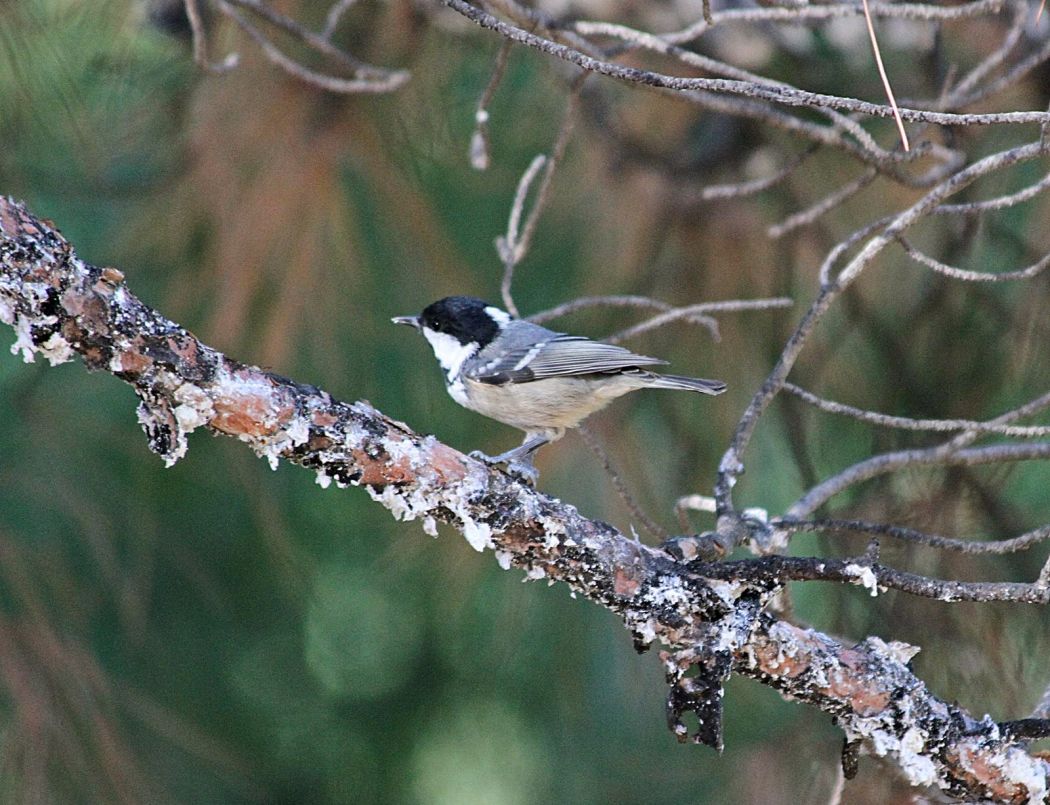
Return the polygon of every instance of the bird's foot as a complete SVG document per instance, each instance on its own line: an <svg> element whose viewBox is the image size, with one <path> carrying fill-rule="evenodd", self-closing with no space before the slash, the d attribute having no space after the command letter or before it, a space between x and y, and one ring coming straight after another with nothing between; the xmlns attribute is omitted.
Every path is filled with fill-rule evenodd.
<svg viewBox="0 0 1050 805"><path fill-rule="evenodd" d="M469 456L492 466L501 467L510 475L516 479L530 486L535 487L538 481L539 473L530 460L522 460L515 456L506 453L495 456L489 456L479 451L472 451Z"/></svg>

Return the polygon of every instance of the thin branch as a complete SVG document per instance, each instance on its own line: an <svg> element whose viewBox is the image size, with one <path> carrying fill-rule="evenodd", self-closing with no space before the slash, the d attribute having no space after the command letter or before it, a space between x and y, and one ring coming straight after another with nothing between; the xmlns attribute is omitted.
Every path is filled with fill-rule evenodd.
<svg viewBox="0 0 1050 805"><path fill-rule="evenodd" d="M1004 63L1015 46L1020 41L1027 23L1027 11L1025 2L1012 2L1013 20L999 47L980 62L941 98L941 108L948 108L956 105L957 99L974 90L985 77Z"/></svg>
<svg viewBox="0 0 1050 805"><path fill-rule="evenodd" d="M1014 193L980 201L957 204L942 204L932 210L933 215L970 215L1008 208L1027 201L1050 188L1050 172L1039 181Z"/></svg>
<svg viewBox="0 0 1050 805"><path fill-rule="evenodd" d="M1050 458L1050 442L1039 442L1028 444L1007 444L952 450L945 450L944 446L920 449L902 450L873 456L850 467L818 484L787 509L786 515L788 519L801 519L807 517L837 495L851 487L884 474L917 467L977 466L986 464L1022 461Z"/></svg>
<svg viewBox="0 0 1050 805"><path fill-rule="evenodd" d="M472 167L477 170L482 171L486 170L490 164L488 129L489 115L488 107L496 91L502 80L507 65L512 44L509 40L504 40L499 48L490 78L479 99L475 113L475 128L471 138L469 152L469 160Z"/></svg>
<svg viewBox="0 0 1050 805"><path fill-rule="evenodd" d="M747 197L767 190L777 185L789 176L811 156L819 150L819 144L812 144L791 159L782 167L770 176L745 182L717 185L709 185L702 188L699 193L699 200L708 201ZM691 200L687 198L686 203Z"/></svg>
<svg viewBox="0 0 1050 805"><path fill-rule="evenodd" d="M865 422L884 427L921 431L945 432L966 430L984 433L990 433L1019 438L1038 438L1050 436L1050 426L1018 426L999 424L994 421L982 421L955 419L918 419L889 415L862 409L818 396L790 382L784 382L783 391L790 393L819 409L831 413L843 415ZM1050 403L1050 394L1046 398Z"/></svg>
<svg viewBox="0 0 1050 805"><path fill-rule="evenodd" d="M945 201L986 174L1041 157L1045 154L1040 143L1033 143L990 155L961 170L931 190L921 199L906 210L892 217L888 223L877 222L864 229L880 229L839 273L835 281L824 281L816 297L787 342L777 363L742 415L730 444L720 463L715 495L719 502L720 514L730 515L735 512L731 493L737 477L743 471L742 456L750 441L759 419L779 392L813 330L838 296L868 267L887 245ZM838 255L842 243L831 252ZM855 235L846 242L854 241Z"/></svg>
<svg viewBox="0 0 1050 805"><path fill-rule="evenodd" d="M199 6L197 0L184 0L186 15L189 22L192 34L192 42L194 61L200 68L209 69L210 63L207 54L206 36Z"/></svg>
<svg viewBox="0 0 1050 805"><path fill-rule="evenodd" d="M817 581L847 583L866 587L876 596L881 589L894 589L920 597L930 598L946 602L971 601L978 602L1007 601L1045 605L1050 602L1050 591L1037 583L1001 582L964 582L936 579L892 568L860 558L842 559L772 555L759 558L716 563L692 563L691 568L704 577L727 580L747 579L755 583L762 582L780 585L787 581Z"/></svg>
<svg viewBox="0 0 1050 805"><path fill-rule="evenodd" d="M997 94L1007 88L1013 86L1029 73L1034 70L1050 58L1050 38L1039 49L1017 64L998 79L985 85L964 97L958 98L952 98L953 105L957 107L969 106Z"/></svg>
<svg viewBox="0 0 1050 805"><path fill-rule="evenodd" d="M217 7L238 25L259 47L269 61L291 75L306 83L319 89L342 94L386 93L399 89L409 78L408 72L391 72L380 78L361 78L347 79L315 71L305 67L285 54L278 48L236 9L231 4L244 4L245 0L217 0Z"/></svg>
<svg viewBox="0 0 1050 805"><path fill-rule="evenodd" d="M540 217L549 200L550 188L554 173L562 159L574 126L579 96L588 73L581 73L574 81L569 94L567 107L550 158L540 154L534 159L519 182L509 217L506 235L497 239L496 248L504 264L504 272L501 284L501 296L507 310L514 316L519 315L512 293L512 285L515 268L527 254ZM519 237L519 225L525 202L531 185L540 169L546 167L537 190L535 200Z"/></svg>
<svg viewBox="0 0 1050 805"><path fill-rule="evenodd" d="M981 541L974 539L961 539L926 533L912 528L853 519L837 519L829 518L806 520L776 518L770 524L774 529L792 532L849 531L872 534L937 549L972 555L1000 555L1021 552L1050 539L1050 526L1043 526L1010 539Z"/></svg>
<svg viewBox="0 0 1050 805"><path fill-rule="evenodd" d="M536 199L531 209L520 238L516 245L516 258L520 261L529 248L540 217L548 202L551 183L556 169L562 160L575 125L580 94L588 77L588 73L582 73L574 80L568 95L567 104L560 129L536 195Z"/></svg>
<svg viewBox="0 0 1050 805"><path fill-rule="evenodd" d="M1036 183L1013 193L981 201L951 204L939 204L929 211L929 215L977 215L988 211L1005 209L1029 200L1050 187L1050 173ZM895 215L887 215L862 227L834 246L823 261L818 273L820 287L826 286L832 283L831 272L841 257L863 239L888 226L894 219ZM903 239L899 237L898 242Z"/></svg>
<svg viewBox="0 0 1050 805"><path fill-rule="evenodd" d="M907 187L928 188L941 181L964 164L965 158L963 153L930 143L920 143L909 152L874 152L833 126L819 124L777 107L769 102L708 92L679 92L668 90L659 90L665 95L693 103L706 110L752 120L806 139L812 144L823 145L843 151L863 164L878 168L882 175ZM935 156L932 166L919 175L905 169L920 157Z"/></svg>
<svg viewBox="0 0 1050 805"><path fill-rule="evenodd" d="M836 208L867 186L877 177L878 173L875 168L870 168L860 176L831 193L815 204L790 216L783 221L767 228L767 235L772 239L778 239L800 227L811 224L831 210Z"/></svg>
<svg viewBox="0 0 1050 805"><path fill-rule="evenodd" d="M1043 272L1050 264L1050 252L1034 263L1022 269L1000 272L985 272L963 269L949 265L930 257L914 248L907 239L900 237L898 241L910 258L940 274L957 280L973 282L1003 282L1029 279Z"/></svg>
<svg viewBox="0 0 1050 805"><path fill-rule="evenodd" d="M506 234L496 240L496 246L504 265L504 272L501 284L501 295L505 308L515 317L519 316L519 312L513 299L512 286L514 271L518 261L517 250L520 221L528 193L534 179L547 161L547 156L540 154L534 158L522 176L518 183L508 220Z"/></svg>
<svg viewBox="0 0 1050 805"><path fill-rule="evenodd" d="M894 117L892 108L855 99L738 80L681 77L626 66L591 57L576 49L549 40L501 20L463 0L441 0L445 5L480 26L494 31L509 39L574 64L581 68L629 83L680 91L701 90L734 94L773 102L789 106L830 109L876 117ZM983 114L957 114L902 108L898 110L903 120L953 126L1043 123L1050 119L1050 114L1043 111L1011 112Z"/></svg>
<svg viewBox="0 0 1050 805"><path fill-rule="evenodd" d="M651 518L637 502L613 464L610 456L595 434L586 425L581 425L576 430L584 442L601 464L621 499L631 514L650 535L662 541L668 537L668 532Z"/></svg>
<svg viewBox="0 0 1050 805"><path fill-rule="evenodd" d="M783 297L749 300L728 300L701 303L680 307L649 297L630 295L580 297L550 309L528 316L528 320L537 323L544 322L582 310L597 307L624 307L657 310L659 314L631 327L603 339L610 343L617 343L677 321L704 326L717 338L718 334L717 321L708 314L716 313L764 310L790 307L795 303L791 298Z"/></svg>
<svg viewBox="0 0 1050 805"><path fill-rule="evenodd" d="M628 307L666 311L674 309L671 304L649 297L634 295L608 295L602 296L578 297L548 310L537 312L526 317L529 321L540 323L565 316L578 311L595 307Z"/></svg>
<svg viewBox="0 0 1050 805"><path fill-rule="evenodd" d="M576 23L572 29L585 35L602 35L616 37L634 46L675 58L685 65L742 82L776 88L783 91L798 92L798 88L785 82L775 81L721 61L668 43L665 38L652 35L626 26L609 23ZM878 146L870 134L861 127L859 123L835 110L817 108L829 119L835 130L851 134L861 147L878 159L885 159L889 153Z"/></svg>
<svg viewBox="0 0 1050 805"><path fill-rule="evenodd" d="M893 115L901 138L903 150L908 152L910 147L906 131L884 66L873 23L868 0L862 0L866 25L881 81L894 114Z"/></svg>
<svg viewBox="0 0 1050 805"><path fill-rule="evenodd" d="M391 71L365 63L331 42L328 38L309 29L290 18L278 12L260 0L224 0L231 5L251 12L282 31L309 48L338 62L362 76L380 79L391 78Z"/></svg>
<svg viewBox="0 0 1050 805"><path fill-rule="evenodd" d="M796 23L827 21L832 19L864 15L864 9L862 3L801 4L790 8L770 7L739 9L729 9L713 13L713 24L703 19L681 30L660 35L668 42L679 45L688 44L701 36L715 24L747 23L756 24L781 22ZM1005 0L977 0L955 6L942 6L918 3L871 3L870 12L873 17L936 21L945 21L976 17L999 13Z"/></svg>
<svg viewBox="0 0 1050 805"><path fill-rule="evenodd" d="M214 63L208 58L206 32L199 5L198 0L184 0L184 5L186 16L191 28L193 53L194 61L200 68L213 73L220 74L234 68L238 63L239 59L237 53L231 53L222 62Z"/></svg>
<svg viewBox="0 0 1050 805"><path fill-rule="evenodd" d="M792 307L795 301L788 297L773 298L746 300L731 300L702 303L668 310L626 329L620 331L605 339L607 342L616 344L674 322L681 321L706 326L715 338L719 337L716 321L706 314L716 313L779 309Z"/></svg>
<svg viewBox="0 0 1050 805"><path fill-rule="evenodd" d="M324 39L330 40L346 12L359 0L336 0L330 8L326 16L326 23L321 35Z"/></svg>

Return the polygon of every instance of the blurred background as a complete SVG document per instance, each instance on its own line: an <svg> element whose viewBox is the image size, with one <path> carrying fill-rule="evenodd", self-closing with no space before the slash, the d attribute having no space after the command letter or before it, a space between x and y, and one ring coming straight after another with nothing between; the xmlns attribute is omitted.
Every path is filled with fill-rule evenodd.
<svg viewBox="0 0 1050 805"><path fill-rule="evenodd" d="M677 744L664 723L665 684L655 655L637 655L617 618L558 587L523 582L447 529L434 541L416 523L398 524L360 490L320 490L311 473L283 465L274 473L239 444L194 433L187 457L170 470L146 449L129 387L73 363L53 369L0 359L0 798L3 802L426 803L585 803L826 802L834 784L842 736L825 715L735 678L726 692L726 752ZM393 95L346 97L323 93L276 71L226 25L211 32L212 58L239 51L241 67L218 77L195 69L182 6L113 0L24 0L0 4L0 189L56 223L86 261L121 268L133 293L229 355L376 407L459 448L500 452L518 443L518 432L463 411L448 398L426 344L388 321L453 292L498 299L502 269L495 251L519 177L536 153L550 153L566 105L567 73L545 57L515 49L490 108L491 168L473 171L467 157L475 109L500 43L431 6L361 0L337 38L372 63L411 69L412 82ZM766 176L806 146L786 134L610 82L592 79L531 252L518 270L514 297L526 314L590 293L645 293L676 304L781 295L797 300L793 309L720 315L721 339L682 323L636 338L629 347L671 359L674 372L725 379L730 390L715 401L683 395L633 395L591 423L637 500L663 528L675 532L674 500L709 489L729 434L816 289L816 270L826 250L855 228L918 197L882 179L811 226L774 241L765 229L855 177L862 169L836 152L819 153L785 183L751 198L700 203L700 187ZM889 252L827 319L792 377L812 390L856 405L902 415L986 418L1045 391L1050 381L1046 275L1020 285L953 284ZM938 695L1000 720L1028 716L1048 682L1050 614L1024 605L951 605L823 585L794 588L798 618L853 641L872 634L922 645L914 667ZM1050 520L1050 466L1031 462L996 467L914 471L872 482L834 501L828 511L976 538L1006 537ZM877 430L782 400L761 424L736 500L778 513L817 480L878 451L935 443L928 435ZM859 19L780 35L736 32L710 44L803 87L875 100L883 96ZM927 225L923 244L971 269L1017 268L1050 249L1045 196L964 229L954 220ZM948 63L971 66L997 44L1003 22L975 21L953 26L947 45L898 25L882 42L900 96L929 94ZM541 488L625 529L632 520L596 459L573 434L540 454ZM991 560L885 545L883 559L901 568L958 579L1030 580L1047 552ZM844 802L912 801L889 767L866 758ZM597 310L553 324L598 337L637 320L628 310ZM1050 76L1043 66L1010 93L1015 109L1047 108ZM970 153L985 153L1033 133L984 129L956 133ZM973 189L974 199L1035 182L1046 167L1035 163ZM793 552L860 552L863 538L799 536ZM328 5L307 0L277 4L303 22L320 28ZM660 5L670 25L696 19L697 9ZM871 125L889 146L892 122ZM608 4L628 20L642 7Z"/></svg>

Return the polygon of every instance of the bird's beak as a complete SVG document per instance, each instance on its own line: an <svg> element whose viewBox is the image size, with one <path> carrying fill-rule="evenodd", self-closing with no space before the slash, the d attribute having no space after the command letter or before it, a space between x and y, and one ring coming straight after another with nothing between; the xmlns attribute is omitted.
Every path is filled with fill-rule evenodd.
<svg viewBox="0 0 1050 805"><path fill-rule="evenodd" d="M420 329L420 321L418 316L399 316L391 318L391 321L396 324L412 326L417 329Z"/></svg>

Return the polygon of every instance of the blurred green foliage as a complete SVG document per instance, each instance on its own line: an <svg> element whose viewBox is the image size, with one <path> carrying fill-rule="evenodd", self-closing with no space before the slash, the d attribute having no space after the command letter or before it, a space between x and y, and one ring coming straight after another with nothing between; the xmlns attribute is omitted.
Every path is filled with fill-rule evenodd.
<svg viewBox="0 0 1050 805"><path fill-rule="evenodd" d="M738 679L727 689L726 753L676 744L663 722L664 683L656 657L635 655L628 634L608 612L499 569L447 530L434 542L414 524L396 524L360 490L320 490L309 474L286 466L273 473L236 443L194 435L188 457L168 471L145 449L129 388L73 364L51 369L0 360L0 797L9 802L208 802L633 803L826 801L842 736L821 716ZM497 41L401 18L399 4L355 10L343 35L364 57L413 69L412 84L392 97L337 98L320 94L276 73L227 31L209 42L217 58L236 48L245 64L224 77L197 73L184 31L162 32L143 6L122 0L28 0L0 5L0 189L54 220L86 260L121 267L136 294L233 356L377 407L462 449L506 450L519 436L460 409L447 398L424 345L387 322L449 292L497 297L500 270L494 249L519 175L535 154L549 150L566 102L557 68L517 51L491 109L493 168L476 174L466 160L475 102L490 72ZM607 102L657 151L648 165L602 135L602 125L586 109L515 293L527 312L588 292L648 293L677 302L789 293L801 302L795 311L725 317L718 346L700 329L675 328L642 338L639 350L667 356L684 373L726 378L731 392L715 402L656 395L622 403L593 423L639 499L670 530L676 497L709 489L722 445L814 288L813 258L856 222L849 207L789 244L770 245L762 228L836 184L845 163L831 154L809 178L755 199L692 209L678 203L678 184L737 180L752 149L792 144L748 125L704 117L663 98L603 84ZM982 417L1025 400L1050 379L1044 278L1022 288L960 288L890 259L825 326L798 372L827 396L902 414ZM858 638L871 633L924 645L916 666L938 693L1004 719L1024 713L1045 681L1046 614L1012 607L951 606L862 591L799 585L796 609L819 627ZM836 509L952 533L1004 534L1050 518L1047 468L1034 465L981 472L910 473L843 496ZM918 441L814 413L788 400L761 427L739 498L777 511L814 480L875 452ZM625 528L629 519L595 461L572 436L542 455L543 488ZM1015 208L976 234L972 263L1021 261L1046 205ZM963 561L887 546L885 556L900 566L955 577L1030 578L1039 557ZM878 87L868 73L816 32L819 60L790 60L814 85ZM852 801L882 801L892 783L866 762ZM618 328L623 312L582 314L564 325L597 334ZM863 545L805 536L794 550L843 552ZM323 4L303 3L304 19L321 19Z"/></svg>

